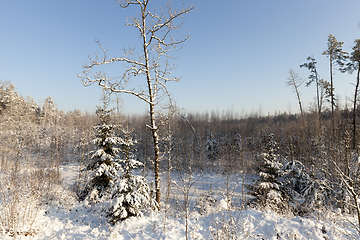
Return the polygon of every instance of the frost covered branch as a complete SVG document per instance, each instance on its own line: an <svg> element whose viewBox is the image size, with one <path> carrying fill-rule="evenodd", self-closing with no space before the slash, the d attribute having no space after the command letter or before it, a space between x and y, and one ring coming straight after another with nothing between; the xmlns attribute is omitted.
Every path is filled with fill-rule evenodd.
<svg viewBox="0 0 360 240"><path fill-rule="evenodd" d="M132 6L138 7L138 14L134 17L130 18L126 21L126 25L136 28L141 40L136 48L140 52L135 52L134 48L126 49L122 57L107 58L107 50L104 49L99 40L96 40L103 54L101 60L97 54L93 57L89 57L90 63L83 65L83 72L79 76L85 86L96 83L102 88L115 93L123 93L132 95L148 104L149 108L149 118L150 122L147 125L152 133L154 148L154 172L155 178L156 200L160 207L160 179L159 166L160 158L159 137L158 133L160 128L167 122L176 111L170 93L165 84L170 81L179 81L179 78L172 76L171 70L175 67L169 65L168 60L174 58L168 53L173 50L178 50L181 46L189 37L180 33L175 36L176 31L183 29L183 23L176 20L195 9L191 6L177 10L173 9L169 1L163 8L159 8L152 5L150 0L116 0L123 9ZM124 63L125 69L119 77L109 77L102 72L102 68L115 63ZM137 88L133 87L129 88L130 78L139 78L143 77L145 84L141 84ZM167 109L171 109L166 117L161 116L161 111L164 99L167 101ZM157 122L157 115L160 115L160 123ZM150 8L154 8L151 12Z"/></svg>
<svg viewBox="0 0 360 240"><path fill-rule="evenodd" d="M359 207L360 201L359 194L356 192L354 184L355 180L351 175L351 172L349 162L347 158L346 161L346 166L348 170L347 174L342 170L334 160L331 160L334 165L336 170L340 177L341 182L344 183L347 190L350 194L352 198L353 203L352 204L350 203L349 205L355 208L357 215L357 224L352 223L354 222L349 221L354 227L358 232L360 235L360 205Z"/></svg>

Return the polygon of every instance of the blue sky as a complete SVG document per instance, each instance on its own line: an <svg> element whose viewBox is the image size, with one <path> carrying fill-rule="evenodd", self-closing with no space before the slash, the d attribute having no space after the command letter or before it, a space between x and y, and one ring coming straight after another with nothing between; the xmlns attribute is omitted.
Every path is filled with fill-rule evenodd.
<svg viewBox="0 0 360 240"><path fill-rule="evenodd" d="M356 0L308 0L300 1L278 0L269 1L261 0L242 1L238 0L219 1L209 0L174 0L173 4L178 6L191 4L197 9L186 16L185 23L190 38L179 51L172 53L180 59L174 62L177 66L175 74L181 78L181 82L169 84L169 88L178 106L190 112L232 111L241 114L249 114L261 111L263 115L286 111L294 113L299 111L295 95L285 83L288 76L288 68L294 68L303 79L308 77L308 70L298 68L310 54L318 60L318 68L322 78L329 80L328 59L320 54L326 49L327 36L332 33L340 41L345 41L344 50L350 51L354 40L360 37L358 25L360 21L360 1ZM67 111L77 108L83 111L93 111L98 104L101 90L96 86L84 87L77 76L82 70L82 64L88 60L88 56L99 50L94 40L98 38L111 56L121 56L123 47L134 46L140 41L136 32L130 27L125 26L125 19L135 14L135 8L121 10L115 0L66 0L60 1L38 0L28 1L0 0L0 80L13 82L22 96L31 95L40 105L48 95L53 98L58 108ZM334 79L335 92L344 106L347 97L352 97L354 88L355 76L336 72ZM133 97L121 95L124 112L146 112L147 106ZM300 87L303 104L306 109L314 102L315 86L307 87ZM166 1L156 0L160 5Z"/></svg>

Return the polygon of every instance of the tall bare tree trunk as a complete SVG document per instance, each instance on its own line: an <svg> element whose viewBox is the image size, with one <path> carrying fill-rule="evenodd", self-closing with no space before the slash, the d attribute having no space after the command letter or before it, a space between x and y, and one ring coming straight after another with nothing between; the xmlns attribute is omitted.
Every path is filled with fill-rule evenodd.
<svg viewBox="0 0 360 240"><path fill-rule="evenodd" d="M332 65L332 61L330 61L330 73L331 85L330 89L331 99L332 118L332 134L333 132L332 136L335 136L335 123L334 106L334 97L333 88L334 90L333 85L333 74ZM330 58L332 58L331 55Z"/></svg>
<svg viewBox="0 0 360 240"><path fill-rule="evenodd" d="M357 100L358 90L359 86L359 82L360 68L358 68L357 75L357 80L355 90L354 98L353 113L353 149L355 149L357 144L357 134L356 127L357 129L356 122L356 118Z"/></svg>
<svg viewBox="0 0 360 240"><path fill-rule="evenodd" d="M154 167L155 183L155 187L156 201L160 207L161 194L160 191L161 187L160 182L159 166L160 164L159 143L158 128L156 125L155 107L156 89L156 85L153 85L150 73L151 71L148 48L148 43L146 33L147 33L146 24L147 4L144 3L142 11L142 28L143 48L145 60L145 68L148 88L149 102L150 129L151 129L154 147Z"/></svg>
<svg viewBox="0 0 360 240"><path fill-rule="evenodd" d="M334 95L333 74L333 65L335 64L339 66L341 68L338 70L342 71L341 69L344 65L344 63L348 57L348 53L342 50L342 45L343 47L344 42L341 42L337 41L336 37L331 34L328 37L327 50L322 53L323 55L327 55L329 57L330 69L330 82L331 84L330 89L331 98L332 120L332 126L333 130L332 132L332 136L336 136L335 133L336 129L335 128L335 117L334 108L335 104L334 99Z"/></svg>
<svg viewBox="0 0 360 240"><path fill-rule="evenodd" d="M290 77L288 78L287 85L292 86L296 94L299 105L300 111L302 115L303 113L302 104L301 102L300 93L298 89L299 86L304 82L298 75L295 71L294 69L289 69L288 74L289 72Z"/></svg>
<svg viewBox="0 0 360 240"><path fill-rule="evenodd" d="M152 113L150 119L151 117L151 121L152 129L151 128L153 138L154 150L154 169L155 185L156 201L159 205L159 209L160 207L161 194L160 191L161 187L160 170L160 165L159 142L159 138L156 127L155 122L154 113Z"/></svg>
<svg viewBox="0 0 360 240"><path fill-rule="evenodd" d="M97 54L94 58L90 57L90 63L84 65L84 72L79 76L82 80L85 86L97 83L103 88L112 92L130 94L147 103L149 107L149 123L147 125L151 131L153 140L155 186L156 198L159 208L161 197L160 192L161 188L160 183L160 167L159 130L170 118L176 112L175 107L172 103L171 97L166 85L167 82L180 80L176 77L170 76L173 67L168 62L169 56L167 53L172 50L176 50L189 37L181 35L180 39L176 39L172 34L172 31L181 29L182 23L174 22L175 19L179 18L193 10L192 6L179 10L174 10L169 2L163 9L154 6L154 11L149 10L151 0L116 0L122 8L126 8L130 6L137 6L140 14L126 22L126 25L134 27L139 31L139 35L141 40L142 49L138 58L134 57L135 49L131 48L125 49L124 57L107 58L107 52L97 40L97 42L102 50L104 55L100 61ZM121 62L128 66L121 77L115 78L109 78L101 71L93 71L94 69L103 65L111 64L115 62ZM131 78L137 77L141 75L145 77L147 89L142 87L142 83L138 88L127 88ZM165 97L170 101L167 104L170 114L163 118L160 113L162 106L159 108L161 100ZM157 115L161 116L156 123Z"/></svg>

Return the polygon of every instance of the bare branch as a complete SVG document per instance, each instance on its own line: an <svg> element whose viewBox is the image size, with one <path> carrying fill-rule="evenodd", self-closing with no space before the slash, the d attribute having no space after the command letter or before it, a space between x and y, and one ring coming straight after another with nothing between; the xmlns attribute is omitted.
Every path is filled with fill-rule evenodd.
<svg viewBox="0 0 360 240"><path fill-rule="evenodd" d="M142 3L138 0L117 0L117 1L122 8L126 8L131 5L136 4L137 4L141 5ZM148 2L148 1L149 0L145 1Z"/></svg>
<svg viewBox="0 0 360 240"><path fill-rule="evenodd" d="M107 58L107 52L97 39L96 41L100 48L103 55L100 61L97 53L93 58L89 56L90 62L83 66L83 73L79 76L85 86L96 83L102 88L115 93L123 93L132 95L142 100L149 105L149 117L150 123L146 125L151 130L153 139L154 148L154 170L155 180L156 200L160 207L160 178L159 167L160 157L159 140L158 131L171 117L177 111L175 106L172 101L170 93L165 84L170 81L180 81L177 77L170 76L171 70L174 66L170 66L167 59L174 57L167 55L172 50L177 50L182 43L188 39L188 36L177 39L172 35L173 31L182 28L183 23L175 24L175 19L182 17L194 9L191 5L189 8L183 8L179 11L171 9L171 1L166 5L164 9L156 9L152 12L148 10L148 5L151 0L117 0L118 4L123 8L127 8L131 5L135 5L139 7L137 17L130 18L126 21L126 25L131 26L137 29L141 40L141 51L137 58L134 57L135 53L134 49L127 49L122 57ZM125 69L120 77L114 78L109 78L106 74L101 71L95 72L95 69L115 62L121 62L125 64ZM143 76L145 79L146 92L141 84L138 88L128 88L131 77ZM171 112L164 117L160 115L159 124L158 121L158 109L162 108L161 104L165 97L168 102L168 109Z"/></svg>
<svg viewBox="0 0 360 240"><path fill-rule="evenodd" d="M177 12L178 11L171 12L170 10L168 11L169 17L164 19L164 18L161 19L154 15L151 16L158 19L159 19L159 23L153 26L152 32L156 33L156 32L160 31L163 27L167 27L172 29L176 29L179 27L175 27L170 24L174 21L173 20L183 15L188 13L194 9L191 5L189 8L183 8L181 11Z"/></svg>

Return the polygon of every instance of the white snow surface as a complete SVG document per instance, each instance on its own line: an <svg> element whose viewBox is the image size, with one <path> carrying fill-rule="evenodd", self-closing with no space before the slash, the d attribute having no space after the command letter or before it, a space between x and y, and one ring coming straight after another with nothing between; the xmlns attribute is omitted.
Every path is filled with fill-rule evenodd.
<svg viewBox="0 0 360 240"><path fill-rule="evenodd" d="M311 218L288 216L281 216L269 211L264 212L252 209L240 210L234 210L226 206L226 197L220 193L220 187L225 188L224 183L225 177L220 175L202 174L195 187L194 200L204 193L213 192L219 198L214 205L209 205L207 211L201 215L198 211L193 210L190 216L189 239L312 239L358 239L356 232L346 220L356 220L330 213L315 215ZM33 226L35 233L30 236L17 235L15 239L62 239L90 239L142 239L172 239L176 240L185 239L185 220L181 212L176 213L168 211L166 216L165 211L147 213L141 217L128 219L111 226L101 209L102 203L92 206L88 206L81 202L77 202L75 198L70 195L70 191L63 191L70 196L63 196L64 202L50 203L42 207L37 219ZM63 188L70 186L78 176L79 165L68 165L61 168L61 173L64 179ZM230 179L235 189L232 198L238 198L241 194L239 183L241 186L241 175L234 176ZM0 235L0 239L14 239L14 237L4 235ZM176 173L172 180L178 181ZM147 178L151 181L151 174Z"/></svg>

